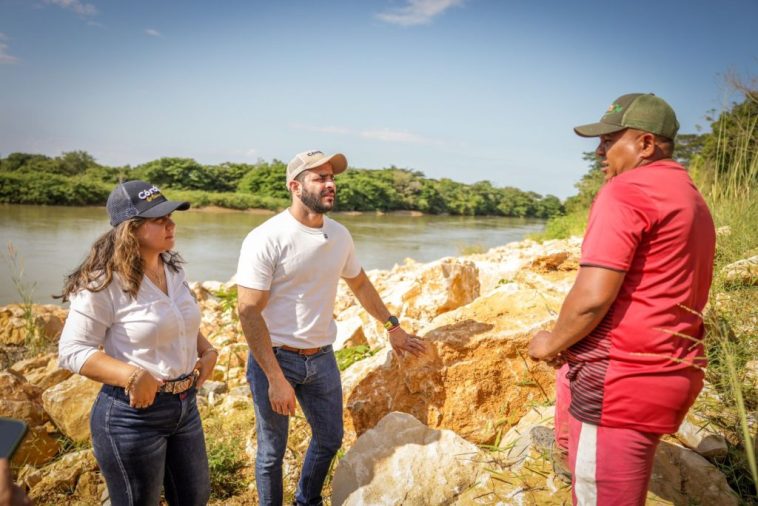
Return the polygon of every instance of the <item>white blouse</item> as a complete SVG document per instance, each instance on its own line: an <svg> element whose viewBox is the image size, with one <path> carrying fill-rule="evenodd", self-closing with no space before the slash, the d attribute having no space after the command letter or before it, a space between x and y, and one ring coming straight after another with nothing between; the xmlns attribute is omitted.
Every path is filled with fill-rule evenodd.
<svg viewBox="0 0 758 506"><path fill-rule="evenodd" d="M199 308L185 279L184 270L176 272L164 265L168 289L168 296L145 276L135 299L123 291L117 274L109 286L98 292L83 290L71 296L70 310L59 343L59 365L78 374L88 358L102 347L106 354L121 361L144 368L157 378L166 380L175 378L192 371L197 359L197 338L201 317Z"/></svg>

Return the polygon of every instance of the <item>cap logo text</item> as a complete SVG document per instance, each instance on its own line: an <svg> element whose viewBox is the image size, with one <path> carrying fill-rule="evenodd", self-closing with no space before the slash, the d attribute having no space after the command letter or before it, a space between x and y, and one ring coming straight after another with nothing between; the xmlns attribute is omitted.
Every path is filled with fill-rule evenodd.
<svg viewBox="0 0 758 506"><path fill-rule="evenodd" d="M141 200L145 200L149 202L153 200L161 195L160 191L155 185L150 188L139 192L138 196Z"/></svg>
<svg viewBox="0 0 758 506"><path fill-rule="evenodd" d="M306 156L313 156L317 154L322 154L323 156L323 152L316 150L318 151L311 151L306 154Z"/></svg>

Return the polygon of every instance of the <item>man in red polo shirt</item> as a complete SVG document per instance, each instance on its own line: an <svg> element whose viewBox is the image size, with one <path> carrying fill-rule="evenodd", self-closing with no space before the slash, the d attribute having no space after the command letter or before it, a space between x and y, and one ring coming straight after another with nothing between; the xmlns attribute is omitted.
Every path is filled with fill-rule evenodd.
<svg viewBox="0 0 758 506"><path fill-rule="evenodd" d="M536 360L566 359L571 393L568 397L569 455L575 504L644 504L655 451L662 434L675 432L701 389L706 362L702 342L705 333L700 313L705 307L712 278L715 232L711 215L703 199L684 168L671 159L679 125L673 110L665 101L651 94L629 94L616 99L599 122L574 128L579 136L601 138L596 153L601 160L605 181L592 206L577 278L563 305L553 332L540 331L530 340L529 353ZM556 418L558 422L564 407L558 405Z"/></svg>

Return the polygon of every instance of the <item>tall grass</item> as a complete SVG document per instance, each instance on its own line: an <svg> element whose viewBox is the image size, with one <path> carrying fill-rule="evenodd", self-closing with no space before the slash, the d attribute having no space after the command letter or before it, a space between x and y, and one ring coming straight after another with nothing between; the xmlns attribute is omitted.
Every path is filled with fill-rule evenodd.
<svg viewBox="0 0 758 506"><path fill-rule="evenodd" d="M711 210L717 227L721 232L718 237L709 311L707 317L706 347L709 360L707 378L717 391L722 401L718 413L711 415L716 423L723 428L730 443L730 451L727 457L719 466L742 499L746 501L757 501L758 468L756 464L755 437L751 430L748 413L758 409L758 390L746 368L751 360L755 360L758 347L758 332L755 327L758 316L758 287L750 281L741 284L727 278L725 267L738 260L758 254L758 203L755 199L758 179L758 155L752 147L758 134L758 115L737 118L737 124L729 137L725 128L716 133L717 150L711 158L695 157L692 168L693 179L703 192ZM747 100L756 98L748 93Z"/></svg>
<svg viewBox="0 0 758 506"><path fill-rule="evenodd" d="M22 307L22 319L24 323L25 341L25 351L28 356L34 356L41 352L45 346L44 338L37 326L36 321L36 315L34 311L34 291L36 284L28 282L25 278L24 263L13 243L10 240L7 245L7 253L4 258L9 268L12 282L21 301L19 305Z"/></svg>

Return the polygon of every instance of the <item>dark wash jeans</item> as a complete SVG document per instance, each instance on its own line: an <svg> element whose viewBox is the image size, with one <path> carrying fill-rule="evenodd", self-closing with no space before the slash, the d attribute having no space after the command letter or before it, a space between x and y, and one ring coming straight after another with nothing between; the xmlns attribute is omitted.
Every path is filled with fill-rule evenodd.
<svg viewBox="0 0 758 506"><path fill-rule="evenodd" d="M303 356L296 353L275 348L274 353L285 376L293 387L299 403L312 430L312 437L304 460L295 498L296 504L306 506L322 504L321 491L332 460L342 444L343 431L341 379L332 347L328 345L322 352L309 356ZM256 481L260 505L265 506L279 506L283 502L282 462L287 442L289 417L273 412L268 395L269 382L250 352L248 359L247 376L253 396L256 419L257 453L255 465Z"/></svg>
<svg viewBox="0 0 758 506"><path fill-rule="evenodd" d="M152 406L142 409L129 407L129 399L122 388L104 385L94 403L90 418L94 454L105 479L113 506L159 505L161 485L165 486L165 495L169 505L207 505L210 493L209 471L203 430L196 402L196 391L194 387L183 394L158 393Z"/></svg>

